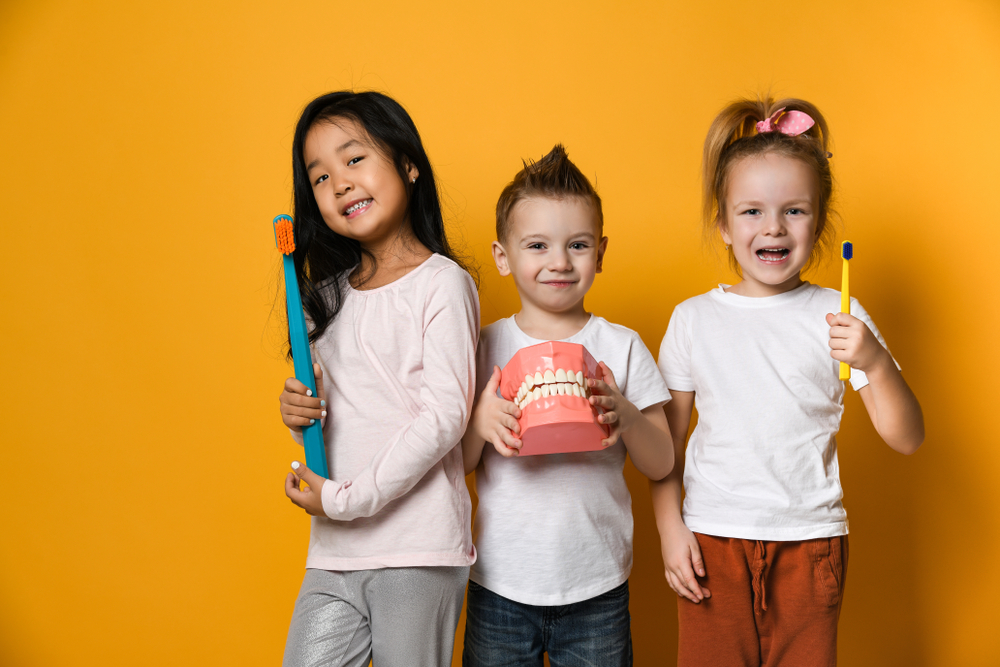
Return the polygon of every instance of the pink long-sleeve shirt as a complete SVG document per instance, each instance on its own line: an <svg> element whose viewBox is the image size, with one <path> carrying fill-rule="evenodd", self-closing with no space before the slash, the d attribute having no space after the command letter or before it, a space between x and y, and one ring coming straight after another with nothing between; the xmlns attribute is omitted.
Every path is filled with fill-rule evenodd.
<svg viewBox="0 0 1000 667"><path fill-rule="evenodd" d="M476 288L469 274L449 259L435 254L413 271L393 283L372 290L354 290L346 280L343 308L314 347L323 369L328 412L324 430L330 478L322 487L322 500L326 517L313 517L306 568L352 570L410 566L466 566L476 561L471 536L471 502L465 483L460 441L469 419L475 385L475 350L479 328L479 306Z"/></svg>

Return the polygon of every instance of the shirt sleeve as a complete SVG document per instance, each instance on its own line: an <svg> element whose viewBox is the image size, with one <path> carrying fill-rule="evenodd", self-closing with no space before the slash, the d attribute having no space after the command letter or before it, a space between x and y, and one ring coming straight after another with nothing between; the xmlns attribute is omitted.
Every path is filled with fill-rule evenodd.
<svg viewBox="0 0 1000 667"><path fill-rule="evenodd" d="M351 480L339 481L329 480L322 488L323 511L332 519L345 521L374 515L390 502L408 492L436 464L459 443L469 419L475 383L476 344L479 332L479 305L474 283L466 272L455 266L441 270L430 284L424 307L422 351L422 374L419 395L420 409L413 421L393 440L377 451L370 464Z"/></svg>
<svg viewBox="0 0 1000 667"><path fill-rule="evenodd" d="M667 387L673 390L689 392L695 389L691 371L691 342L689 328L680 305L674 309L661 345L657 365L663 379L666 383Z"/></svg>
<svg viewBox="0 0 1000 667"><path fill-rule="evenodd" d="M852 297L850 307L852 315L865 323L875 336L881 345L888 351L887 345L881 333L867 312L856 299ZM862 371L857 369L851 368L851 373L850 382L853 389L857 391L869 384L866 374ZM901 369L898 363L893 357L893 361L898 369Z"/></svg>
<svg viewBox="0 0 1000 667"><path fill-rule="evenodd" d="M628 358L628 367L626 381L623 387L623 395L640 411L652 406L663 404L671 400L669 390L658 370L655 360L637 333L633 333Z"/></svg>

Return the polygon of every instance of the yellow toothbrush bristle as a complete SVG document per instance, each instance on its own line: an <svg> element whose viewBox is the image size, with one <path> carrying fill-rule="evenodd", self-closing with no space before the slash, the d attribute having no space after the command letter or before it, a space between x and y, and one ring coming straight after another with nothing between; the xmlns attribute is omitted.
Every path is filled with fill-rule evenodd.
<svg viewBox="0 0 1000 667"><path fill-rule="evenodd" d="M277 242L277 247L282 254L289 255L295 250L293 224L287 220L281 220L275 224L275 231Z"/></svg>

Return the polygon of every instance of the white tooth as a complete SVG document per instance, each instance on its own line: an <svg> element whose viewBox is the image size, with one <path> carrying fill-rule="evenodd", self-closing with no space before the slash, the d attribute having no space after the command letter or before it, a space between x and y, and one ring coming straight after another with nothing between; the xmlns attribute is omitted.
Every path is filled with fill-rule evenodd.
<svg viewBox="0 0 1000 667"><path fill-rule="evenodd" d="M566 389L566 384L564 383L559 383L556 385L557 394L561 396L565 395Z"/></svg>
<svg viewBox="0 0 1000 667"><path fill-rule="evenodd" d="M528 401L523 399L518 401L518 407L523 410L527 403L527 402Z"/></svg>
<svg viewBox="0 0 1000 667"><path fill-rule="evenodd" d="M520 401L523 397L524 388L522 384L522 387L519 387L518 391L516 395L516 402L520 402Z"/></svg>
<svg viewBox="0 0 1000 667"><path fill-rule="evenodd" d="M575 379L576 377L576 383L581 387L585 387L584 378L582 371L577 371L576 374Z"/></svg>
<svg viewBox="0 0 1000 667"><path fill-rule="evenodd" d="M565 369L558 369L555 374L555 378L557 382L561 382L563 383L567 382L567 375Z"/></svg>
<svg viewBox="0 0 1000 667"><path fill-rule="evenodd" d="M534 376L534 384L537 385L541 385L545 382L543 377L541 373L540 372L536 372Z"/></svg>
<svg viewBox="0 0 1000 667"><path fill-rule="evenodd" d="M544 376L544 383L550 384L556 382L556 378L551 370L546 370Z"/></svg>
<svg viewBox="0 0 1000 667"><path fill-rule="evenodd" d="M535 383L533 378L530 374L526 374L525 379L525 383L528 389L532 389L533 388Z"/></svg>
<svg viewBox="0 0 1000 667"><path fill-rule="evenodd" d="M532 400L537 400L541 398L542 396L542 390L540 387L536 387L533 391L532 396Z"/></svg>
<svg viewBox="0 0 1000 667"><path fill-rule="evenodd" d="M541 387L541 391L542 397L548 397L550 394L550 388L548 385L544 385Z"/></svg>
<svg viewBox="0 0 1000 667"><path fill-rule="evenodd" d="M578 397L582 397L581 392L579 385L575 384L571 385L573 395Z"/></svg>
<svg viewBox="0 0 1000 667"><path fill-rule="evenodd" d="M572 387L577 385L574 384L576 383L566 383L565 386L565 394L568 395L572 395Z"/></svg>

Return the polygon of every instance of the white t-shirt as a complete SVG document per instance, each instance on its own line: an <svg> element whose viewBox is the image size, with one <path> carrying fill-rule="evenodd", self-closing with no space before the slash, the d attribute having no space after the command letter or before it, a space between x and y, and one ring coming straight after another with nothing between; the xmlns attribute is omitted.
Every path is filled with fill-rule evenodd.
<svg viewBox="0 0 1000 667"><path fill-rule="evenodd" d="M836 441L843 409L844 383L838 379L839 363L830 356L829 328L824 315L840 312L840 292L807 283L777 296L755 298L724 292L725 285L676 306L660 349L658 364L670 390L694 392L699 421L688 443L685 457L683 519L690 530L706 534L743 539L789 541L838 536L849 532L842 497ZM864 309L852 298L850 313L865 323L884 347L884 340ZM869 384L863 372L852 368L851 383L856 391Z"/></svg>
<svg viewBox="0 0 1000 667"><path fill-rule="evenodd" d="M603 451L504 458L487 442L475 477L479 501L473 534L478 556L469 578L493 592L520 603L535 605L564 605L586 600L613 589L627 579L631 569L633 525L630 495L622 473L627 452L622 440ZM564 341L584 345L596 360L606 362L624 396L640 410L671 399L650 352L635 332L595 316L576 334ZM512 317L495 322L482 330L477 357L478 394L485 387L495 364L502 369L519 349L542 342L525 334Z"/></svg>

